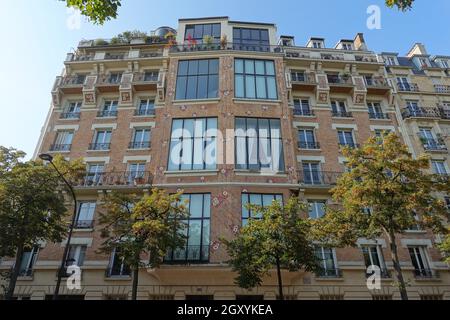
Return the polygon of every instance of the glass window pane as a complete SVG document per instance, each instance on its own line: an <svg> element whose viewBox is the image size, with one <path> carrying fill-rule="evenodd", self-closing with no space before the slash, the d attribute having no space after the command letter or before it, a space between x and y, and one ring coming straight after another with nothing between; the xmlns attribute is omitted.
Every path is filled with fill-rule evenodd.
<svg viewBox="0 0 450 320"><path fill-rule="evenodd" d="M244 71L244 66L243 68L244 63L242 59L235 59L235 73L243 73Z"/></svg>
<svg viewBox="0 0 450 320"><path fill-rule="evenodd" d="M244 90L244 76L240 75L236 75L235 78L235 91L236 97L241 98L245 97Z"/></svg>
<svg viewBox="0 0 450 320"><path fill-rule="evenodd" d="M257 76L256 78L256 82L257 98L261 99L265 99L267 98L266 85L265 77L261 76Z"/></svg>
<svg viewBox="0 0 450 320"><path fill-rule="evenodd" d="M199 60L198 63L198 74L208 74L209 62L208 60Z"/></svg>
<svg viewBox="0 0 450 320"><path fill-rule="evenodd" d="M188 77L187 88L186 99L195 99L197 96L197 77Z"/></svg>
<svg viewBox="0 0 450 320"><path fill-rule="evenodd" d="M215 37L220 38L221 34L221 25L219 24L213 24L212 27L212 36Z"/></svg>
<svg viewBox="0 0 450 320"><path fill-rule="evenodd" d="M277 93L276 82L274 77L268 77L267 80L267 84L268 98L271 99L277 99Z"/></svg>
<svg viewBox="0 0 450 320"><path fill-rule="evenodd" d="M176 99L178 100L182 99L186 99L186 91L187 81L187 77L183 76L184 77L179 77L177 78L176 93Z"/></svg>
<svg viewBox="0 0 450 320"><path fill-rule="evenodd" d="M254 65L254 61L252 60L244 60L245 62L245 73L248 74L254 74L255 72Z"/></svg>
<svg viewBox="0 0 450 320"><path fill-rule="evenodd" d="M193 218L197 218L202 217L203 213L202 211L203 205L203 195L201 194L191 194L190 197L190 217Z"/></svg>
<svg viewBox="0 0 450 320"><path fill-rule="evenodd" d="M266 63L266 74L269 75L275 75L275 71L274 62L272 61L268 61L264 62Z"/></svg>
<svg viewBox="0 0 450 320"><path fill-rule="evenodd" d="M263 75L265 74L265 69L264 64L265 64L263 60L256 60L255 63L256 74Z"/></svg>
<svg viewBox="0 0 450 320"><path fill-rule="evenodd" d="M198 79L198 89L196 98L199 99L204 99L208 98L208 76L204 75L206 76L199 76Z"/></svg>
<svg viewBox="0 0 450 320"><path fill-rule="evenodd" d="M188 71L188 75L197 75L198 73L198 67L199 61L197 60L190 60L189 63Z"/></svg>
<svg viewBox="0 0 450 320"><path fill-rule="evenodd" d="M178 68L178 76L183 75L187 75L188 69L188 61L179 61Z"/></svg>
<svg viewBox="0 0 450 320"><path fill-rule="evenodd" d="M245 86L246 90L245 94L245 98L247 98L251 99L256 97L255 88L255 77L253 76L247 76L249 75L245 76Z"/></svg>
<svg viewBox="0 0 450 320"><path fill-rule="evenodd" d="M217 98L218 96L218 91L219 79L218 75L210 75L208 79L208 88L207 97L210 98Z"/></svg>

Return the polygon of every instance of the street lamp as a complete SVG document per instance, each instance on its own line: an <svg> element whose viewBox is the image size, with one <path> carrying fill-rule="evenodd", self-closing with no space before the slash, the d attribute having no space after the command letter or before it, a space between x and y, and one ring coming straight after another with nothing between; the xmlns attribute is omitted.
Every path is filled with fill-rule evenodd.
<svg viewBox="0 0 450 320"><path fill-rule="evenodd" d="M74 201L74 207L73 212L72 221L70 225L66 244L64 250L63 256L61 260L61 264L57 276L57 281L53 297L53 300L56 300L59 294L60 287L63 273L65 268L68 252L73 231L74 226L76 221L77 211L77 201L75 193L72 185L68 182L64 176L53 163L53 156L49 154L39 154L39 158L50 163L59 175L70 190L72 197Z"/></svg>

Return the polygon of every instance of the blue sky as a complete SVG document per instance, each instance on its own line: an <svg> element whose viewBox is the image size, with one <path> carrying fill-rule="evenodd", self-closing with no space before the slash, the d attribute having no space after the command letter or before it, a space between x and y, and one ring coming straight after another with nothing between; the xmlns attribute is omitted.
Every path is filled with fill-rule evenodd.
<svg viewBox="0 0 450 320"><path fill-rule="evenodd" d="M178 18L213 16L229 16L234 20L272 22L277 24L278 34L295 35L297 45L304 45L310 36L320 36L326 38L326 45L332 47L340 38L353 38L357 32L363 32L370 49L378 52L387 51L405 54L415 42L421 42L425 44L430 54L450 55L450 35L448 23L448 12L450 12L450 0L417 0L413 10L405 13L385 8L383 0L278 0L274 1L250 0L196 0L147 1L141 0L123 0L118 19L108 22L103 26L94 26L82 18L80 29L70 30L67 26L67 20L70 16L63 2L55 0L0 0L0 98L0 145L16 147L32 155L50 105L50 91L55 78L61 72L66 54L74 49L80 39L110 38L123 31L138 29L144 31L149 31L163 25L176 27ZM379 5L381 9L381 30L369 30L366 26L368 5Z"/></svg>

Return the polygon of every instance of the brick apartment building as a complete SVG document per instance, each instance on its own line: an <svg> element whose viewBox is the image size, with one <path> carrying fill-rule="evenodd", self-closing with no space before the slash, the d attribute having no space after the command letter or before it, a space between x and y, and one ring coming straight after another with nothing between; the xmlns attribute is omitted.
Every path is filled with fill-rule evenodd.
<svg viewBox="0 0 450 320"><path fill-rule="evenodd" d="M262 286L251 290L239 289L233 282L234 275L226 262L226 251L219 238L231 238L252 215L244 207L247 202L263 204L297 194L310 203L310 218L321 217L325 205L331 204L329 189L344 170L345 159L339 150L342 145L358 146L371 136L390 131L400 134L415 156L427 151L432 155L434 172L445 174L449 172L447 144L450 121L450 57L428 55L423 45L417 44L405 58L393 53L376 54L368 49L361 33L352 40L340 40L334 48L327 48L323 38L311 38L305 46L296 46L292 36L277 37L275 24L233 21L225 17L180 19L177 31L167 27L158 28L151 37L124 43L97 40L80 42L76 53L67 54L62 75L58 77L52 90L52 104L37 147L35 157L40 153L60 153L71 159L83 157L89 174L75 188L80 202L76 226L68 257L82 268L82 290L70 291L63 284L61 294L87 299L127 299L131 293L130 271L113 252L110 256L96 253L102 241L97 223L103 195L115 190L145 195L154 186L173 192L182 189L190 204L189 239L186 248L168 254L165 265L156 270L141 268L139 278L138 299L234 299L247 298L276 299L276 276L268 277ZM400 299L399 291L391 284L394 279L389 249L384 238L374 240L360 239L358 247L341 249L318 247L318 254L322 260L323 272L316 275L301 271L283 274L285 291L289 299ZM411 299L450 299L450 272L435 245L440 239L426 230L411 230L399 237L400 256ZM22 272L16 287L17 298L44 299L53 293L58 268L64 248L64 243L42 243L25 254ZM369 291L366 286L366 265L379 264L383 275L381 290ZM168 32L176 34L176 44L166 38ZM13 262L6 260L0 266L8 269ZM72 204L71 198L67 197L68 209ZM212 37L204 44L204 35Z"/></svg>

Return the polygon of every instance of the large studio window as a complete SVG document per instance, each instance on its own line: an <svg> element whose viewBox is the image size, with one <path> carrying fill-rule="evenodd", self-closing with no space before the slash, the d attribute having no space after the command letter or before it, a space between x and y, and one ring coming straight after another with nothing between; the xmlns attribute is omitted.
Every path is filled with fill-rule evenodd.
<svg viewBox="0 0 450 320"><path fill-rule="evenodd" d="M198 118L194 119L173 119L168 164L168 171L193 170L211 170L216 169L217 159L216 161L217 151L217 118Z"/></svg>
<svg viewBox="0 0 450 320"><path fill-rule="evenodd" d="M235 118L235 150L236 168L239 169L260 171L264 170L272 172L284 172L284 159L280 123L280 119L250 118Z"/></svg>
<svg viewBox="0 0 450 320"><path fill-rule="evenodd" d="M274 61L268 60L235 59L235 98L256 99L270 99L277 100L277 91L275 69Z"/></svg>
<svg viewBox="0 0 450 320"><path fill-rule="evenodd" d="M178 65L178 69L176 89L176 100L197 99L203 99L216 98L218 97L219 77L219 59L204 59L202 60L187 60L179 61Z"/></svg>

